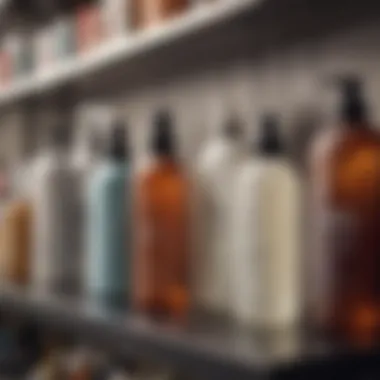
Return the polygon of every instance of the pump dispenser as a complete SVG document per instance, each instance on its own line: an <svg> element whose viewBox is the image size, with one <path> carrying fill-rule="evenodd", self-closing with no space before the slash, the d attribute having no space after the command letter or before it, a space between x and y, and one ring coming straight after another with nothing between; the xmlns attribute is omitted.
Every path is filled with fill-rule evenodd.
<svg viewBox="0 0 380 380"><path fill-rule="evenodd" d="M367 342L373 339L380 330L379 300L378 293L380 238L378 231L380 219L380 137L378 132L371 127L361 82L356 78L349 77L341 81L341 104L339 110L340 122L333 139L324 138L315 142L311 155L311 195L313 202L312 220L315 252L311 255L312 300L310 311L316 323L322 330L352 341Z"/></svg>
<svg viewBox="0 0 380 380"><path fill-rule="evenodd" d="M121 303L125 302L130 298L131 284L130 262L131 252L130 236L131 181L131 171L129 162L128 146L125 125L120 121L116 121L113 126L109 143L102 162L93 173L89 188L88 223L88 249L86 271L87 289L90 296L100 301L106 301Z"/></svg>
<svg viewBox="0 0 380 380"><path fill-rule="evenodd" d="M153 157L152 165L138 180L136 198L137 196L137 240L135 278L135 303L138 309L159 316L177 321L183 321L187 317L190 303L189 278L189 209L188 182L175 156L174 123L171 114L167 111L160 111L154 116L150 147Z"/></svg>
<svg viewBox="0 0 380 380"><path fill-rule="evenodd" d="M299 320L301 298L300 297L300 187L298 178L286 156L279 129L279 121L275 115L267 115L261 121L259 142L257 148L259 155L253 154L245 160L239 168L234 191L235 208L233 216L234 226L234 247L230 260L234 275L232 281L234 313L238 322L244 325L270 329L284 328L295 324Z"/></svg>

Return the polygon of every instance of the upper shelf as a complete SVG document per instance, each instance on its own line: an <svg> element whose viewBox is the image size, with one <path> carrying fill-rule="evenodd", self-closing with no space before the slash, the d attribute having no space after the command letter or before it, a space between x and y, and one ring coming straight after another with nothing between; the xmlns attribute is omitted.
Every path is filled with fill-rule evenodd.
<svg viewBox="0 0 380 380"><path fill-rule="evenodd" d="M24 100L43 98L63 88L74 89L70 94L69 99L84 95L89 97L104 96L109 91L116 92L121 88L130 91L139 86L179 74L187 73L191 70L203 70L209 66L214 67L231 60L256 56L273 48L282 48L288 44L302 41L311 46L315 37L320 37L361 23L367 25L371 20L377 22L380 9L380 3L375 0L350 1L338 0L219 0L191 10L176 18L155 27L127 35L117 40L111 41L88 53L79 55L63 62L12 83L0 90L0 107L17 103Z"/></svg>
<svg viewBox="0 0 380 380"><path fill-rule="evenodd" d="M0 106L14 102L33 96L38 96L63 85L77 81L89 75L107 71L114 63L122 63L127 66L128 61L143 53L148 53L154 49L168 45L194 33L206 31L222 22L232 21L237 17L258 7L262 0L242 0L238 1L221 1L198 8L193 9L182 15L159 26L129 35L117 40L111 41L88 53L77 56L42 71L23 78L11 83L0 90Z"/></svg>

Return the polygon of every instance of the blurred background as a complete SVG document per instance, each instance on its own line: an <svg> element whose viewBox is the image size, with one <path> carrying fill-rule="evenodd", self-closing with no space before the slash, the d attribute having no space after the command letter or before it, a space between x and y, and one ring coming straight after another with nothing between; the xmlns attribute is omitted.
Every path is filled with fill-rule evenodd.
<svg viewBox="0 0 380 380"><path fill-rule="evenodd" d="M380 4L374 0L92 0L1 0L0 7L0 372L7 379L101 379L244 378L304 379L321 378L374 379L380 376L378 342L380 330L380 224L380 140L376 126L380 123L379 26Z"/></svg>

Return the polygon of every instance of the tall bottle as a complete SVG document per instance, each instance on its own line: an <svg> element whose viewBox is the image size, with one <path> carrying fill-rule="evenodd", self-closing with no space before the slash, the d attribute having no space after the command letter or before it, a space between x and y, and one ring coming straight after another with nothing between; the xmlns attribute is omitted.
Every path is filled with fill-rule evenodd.
<svg viewBox="0 0 380 380"><path fill-rule="evenodd" d="M80 190L80 184L77 171L73 167L68 152L69 131L67 125L56 125L50 129L50 140L48 146L41 151L34 164L33 215L34 220L33 227L33 235L34 241L32 267L32 281L34 286L41 291L55 290L69 292L75 292L80 288L83 259L80 254L80 246L82 229L81 220L82 212Z"/></svg>
<svg viewBox="0 0 380 380"><path fill-rule="evenodd" d="M106 156L94 172L90 183L88 197L89 201L88 210L88 250L86 270L87 288L90 294L99 300L124 301L128 298L131 288L130 280L131 276L129 258L131 254L130 233L131 223L130 225L131 182L130 167L128 163L129 156L127 147L125 126L120 122L116 122L113 128Z"/></svg>
<svg viewBox="0 0 380 380"><path fill-rule="evenodd" d="M137 237L135 298L137 307L142 310L178 321L186 319L189 308L189 246L189 196L188 181L175 157L175 143L173 133L173 122L170 114L166 112L159 112L154 119L154 127L151 143L151 148L154 160L151 165L139 180L137 188Z"/></svg>
<svg viewBox="0 0 380 380"><path fill-rule="evenodd" d="M231 294L231 274L230 259L232 254L232 217L235 201L233 195L234 179L244 158L245 152L243 148L241 127L236 119L229 119L221 129L209 139L197 162L196 189L197 199L196 214L196 223L197 227L194 289L198 307L208 312L225 315L230 313L232 305Z"/></svg>
<svg viewBox="0 0 380 380"><path fill-rule="evenodd" d="M380 134L372 128L368 117L366 103L358 80L349 78L343 81L339 125L337 129L321 136L315 143L312 153L311 168L311 187L314 211L313 215L314 229L313 276L313 300L311 309L318 326L327 331L349 340L364 342L373 339L380 330L380 299L379 295L380 261L380 236L379 232L380 214Z"/></svg>
<svg viewBox="0 0 380 380"><path fill-rule="evenodd" d="M285 328L296 323L301 312L300 285L301 261L300 252L300 226L301 196L299 179L285 155L278 128L278 122L274 116L266 116L263 121L258 148L259 156L253 155L242 164L237 177L234 198L236 203L234 211L234 247L231 266L234 272L233 291L234 309L237 320L242 324L272 329Z"/></svg>

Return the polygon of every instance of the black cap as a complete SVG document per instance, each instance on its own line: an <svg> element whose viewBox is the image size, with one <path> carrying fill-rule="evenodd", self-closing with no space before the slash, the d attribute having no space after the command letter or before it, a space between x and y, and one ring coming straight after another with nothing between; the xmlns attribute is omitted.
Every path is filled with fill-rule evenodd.
<svg viewBox="0 0 380 380"><path fill-rule="evenodd" d="M235 116L231 116L226 122L223 127L222 131L225 136L231 139L237 139L241 137L242 135L242 126L240 120Z"/></svg>
<svg viewBox="0 0 380 380"><path fill-rule="evenodd" d="M367 109L364 97L362 91L362 85L359 79L353 77L349 77L341 80L342 96L341 111L341 116L342 120L348 123L361 123L367 121Z"/></svg>
<svg viewBox="0 0 380 380"><path fill-rule="evenodd" d="M262 117L260 128L260 135L258 144L258 148L260 152L266 155L278 155L283 153L284 147L281 141L280 131L278 118L272 114L267 114Z"/></svg>
<svg viewBox="0 0 380 380"><path fill-rule="evenodd" d="M119 161L123 161L127 158L128 154L127 143L127 134L126 130L125 125L121 120L116 120L112 126L110 139L108 148L107 152L107 156L112 159Z"/></svg>
<svg viewBox="0 0 380 380"><path fill-rule="evenodd" d="M169 112L165 110L161 110L154 116L153 125L154 131L153 129L152 142L152 149L155 154L160 155L174 155L175 146L173 132L173 121L171 116Z"/></svg>

